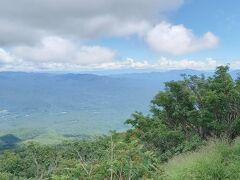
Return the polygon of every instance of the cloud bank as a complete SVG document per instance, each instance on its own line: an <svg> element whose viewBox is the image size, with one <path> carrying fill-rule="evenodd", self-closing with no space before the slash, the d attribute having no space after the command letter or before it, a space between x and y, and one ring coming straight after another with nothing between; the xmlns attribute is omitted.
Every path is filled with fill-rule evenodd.
<svg viewBox="0 0 240 180"><path fill-rule="evenodd" d="M165 13L173 10L179 7L183 4L184 0L122 0L118 1L112 0L33 0L1 0L0 13L0 45L6 45L28 43L35 43L42 39L43 37L50 36L73 37L82 39L99 37L100 36L124 36L134 34L141 34L145 32L153 22L163 18Z"/></svg>
<svg viewBox="0 0 240 180"><path fill-rule="evenodd" d="M174 60L163 57L154 63L149 63L149 60L138 60L131 58L120 60L116 52L106 47L96 46L92 46L80 45L69 40L57 37L49 37L44 39L38 44L34 46L26 45L17 46L7 51L1 48L0 49L0 71L53 71L72 71L95 70L118 69L129 69L127 68L144 69L166 70L173 69L189 69L208 70L213 69L220 64L215 60L210 58L203 60L189 60L191 59ZM239 61L237 61L232 64L233 69L239 67Z"/></svg>
<svg viewBox="0 0 240 180"><path fill-rule="evenodd" d="M166 22L166 14L179 8L184 2L184 0L124 0L118 1L100 0L22 0L1 0L0 13L0 70L21 70L25 71L46 70L73 70L96 69L137 68L157 68L161 69L170 68L199 68L212 67L214 63L209 61L194 61L188 60L176 61L162 58L159 62L151 63L147 60L143 61L134 60L134 58L119 59L117 50L97 45L87 45L83 43L87 40L94 42L95 38L114 37L126 37L135 35L142 39L155 51L161 55L162 52L176 55L194 52L215 47L218 43L218 37L211 32L207 32L200 37L196 35L189 29L182 25L173 25Z"/></svg>
<svg viewBox="0 0 240 180"><path fill-rule="evenodd" d="M205 33L203 36L199 37L195 36L192 31L193 30L188 29L182 25L173 25L169 23L165 22L161 22L163 23L158 24L147 33L146 38L147 43L149 44L152 49L158 52L164 52L174 54L176 55L181 54L189 53L205 49L213 48L217 46L219 41L217 36L210 32Z"/></svg>

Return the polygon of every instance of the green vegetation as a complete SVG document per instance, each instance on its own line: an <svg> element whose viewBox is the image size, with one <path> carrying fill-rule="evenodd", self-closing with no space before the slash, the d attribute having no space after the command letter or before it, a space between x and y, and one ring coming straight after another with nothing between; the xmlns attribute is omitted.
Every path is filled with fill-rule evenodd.
<svg viewBox="0 0 240 180"><path fill-rule="evenodd" d="M152 102L151 110L152 114L151 116L145 116L141 113L137 113L133 114L133 118L128 120L127 123L135 127L127 132L142 140L148 147L157 151L161 154L160 155L164 154L166 159L176 154L196 148L201 141L214 137L215 138L221 138L223 137L231 140L240 134L240 79L234 81L228 72L229 68L220 65L217 69L213 77L205 79L204 76L188 76L184 75L184 80L167 82L165 90L156 95Z"/></svg>
<svg viewBox="0 0 240 180"><path fill-rule="evenodd" d="M179 81L172 81L166 83L165 91L159 92L152 101L149 116L139 112L134 113L131 118L125 122L133 127L126 132L120 133L112 132L111 135L85 140L78 140L66 141L62 143L53 145L41 145L34 142L29 142L19 146L14 147L15 149L4 151L0 156L0 179L51 179L55 180L82 179L165 179L173 180L184 179L240 179L240 141L238 137L240 132L240 79L233 80L228 72L229 70L228 66L219 66L212 77L205 78L204 76L191 76L183 75L183 80ZM11 136L6 136L12 140L17 141L19 140Z"/></svg>
<svg viewBox="0 0 240 180"><path fill-rule="evenodd" d="M141 177L150 177L157 168L157 159L154 155L154 153L147 150L137 140L129 143L126 143L124 134L114 134L109 137L102 137L92 141L91 140L85 141L67 142L57 146L45 146L31 143L21 148L15 152L5 151L0 158L0 172L4 172L10 173L16 177L34 178L41 179L47 178L56 179L102 179L107 178L122 179L138 179Z"/></svg>
<svg viewBox="0 0 240 180"><path fill-rule="evenodd" d="M210 180L229 179L233 180L240 179L240 139L238 138L231 144L225 141L216 140L212 140L205 146L194 152L189 152L175 157L171 159L168 163L164 164L164 175L165 179L169 179L180 180L185 179L189 180L193 179Z"/></svg>

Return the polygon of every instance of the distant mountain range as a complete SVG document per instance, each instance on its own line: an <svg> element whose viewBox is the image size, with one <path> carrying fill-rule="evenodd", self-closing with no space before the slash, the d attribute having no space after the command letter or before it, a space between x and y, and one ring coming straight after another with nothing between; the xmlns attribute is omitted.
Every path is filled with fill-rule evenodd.
<svg viewBox="0 0 240 180"><path fill-rule="evenodd" d="M167 81L181 79L181 74L199 75L204 73L207 76L214 72L197 71L188 69L186 70L178 70L162 72L140 73L132 73L105 75L83 74L67 74L45 73L2 72L0 74L0 130L0 134L16 132L28 131L34 134L31 130L37 131L43 133L47 131L53 131L65 136L88 135L106 133L110 130L122 130L126 128L123 124L125 120L129 118L134 111L141 111L146 113L151 100L158 91L163 89L163 83ZM235 79L239 71L234 71L231 73Z"/></svg>

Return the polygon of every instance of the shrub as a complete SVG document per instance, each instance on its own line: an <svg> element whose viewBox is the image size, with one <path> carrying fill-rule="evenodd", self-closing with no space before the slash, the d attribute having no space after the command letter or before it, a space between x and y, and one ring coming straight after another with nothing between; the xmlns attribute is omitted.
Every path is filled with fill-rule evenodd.
<svg viewBox="0 0 240 180"><path fill-rule="evenodd" d="M202 147L201 149L194 152L189 152L175 157L163 166L165 171L162 178L173 180L184 180L182 179L190 180L194 179L205 180L209 180L216 179L220 180L229 179L240 179L240 143L239 139L231 145L225 140L223 141L218 140L214 140L210 141L207 145Z"/></svg>

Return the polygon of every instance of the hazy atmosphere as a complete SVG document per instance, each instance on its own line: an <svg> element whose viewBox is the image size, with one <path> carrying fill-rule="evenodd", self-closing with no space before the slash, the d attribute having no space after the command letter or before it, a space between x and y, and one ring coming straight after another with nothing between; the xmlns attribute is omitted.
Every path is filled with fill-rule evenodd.
<svg viewBox="0 0 240 180"><path fill-rule="evenodd" d="M240 0L213 0L0 0L0 180L127 180L186 180L235 180L240 179L240 58L239 51L240 33Z"/></svg>
<svg viewBox="0 0 240 180"><path fill-rule="evenodd" d="M183 69L187 68L196 69L212 70L218 65L230 63L232 68L238 68L239 64L239 57L237 53L237 43L240 40L238 34L240 26L238 22L240 18L238 12L239 1L234 0L229 3L228 1L186 0L151 0L147 1L143 0L119 1L100 0L96 1L92 0L87 1L83 0L49 0L36 1L26 0L21 1L7 0L1 0L0 13L0 59L2 71L76 71L118 69L155 69L159 70L176 69Z"/></svg>

